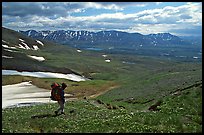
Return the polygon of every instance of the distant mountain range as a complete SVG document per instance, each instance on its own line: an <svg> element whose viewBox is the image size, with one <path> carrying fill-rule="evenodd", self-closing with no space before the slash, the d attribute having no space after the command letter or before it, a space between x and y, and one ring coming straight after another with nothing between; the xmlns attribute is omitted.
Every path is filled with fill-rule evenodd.
<svg viewBox="0 0 204 135"><path fill-rule="evenodd" d="M202 61L202 42L200 46L195 42L191 41L200 41L202 40L190 38L186 39L181 38L168 33L152 34L147 35L143 35L138 33L130 33L115 31L102 31L97 33L85 31L37 31L33 30L25 31L20 31L20 33L16 31L2 27L2 69L6 69L22 71L44 71L66 73L72 73L80 75L62 63L58 66L59 61L54 61L57 59L52 56L58 53L62 53L66 54L66 57L71 57L74 53L77 57L84 50L102 50L106 54L129 54L160 57L169 59L173 59L185 61ZM65 59L63 57L58 59ZM57 42L55 43L49 41L51 41Z"/></svg>
<svg viewBox="0 0 204 135"><path fill-rule="evenodd" d="M143 35L139 33L130 33L118 31L102 31L98 32L80 31L73 31L69 30L65 31L66 30L48 31L44 31L28 30L26 31L18 31L21 33L30 37L37 39L42 39L50 41L53 41L62 44L74 46L81 46L79 47L88 46L96 46L111 47L118 48L116 47L123 48L130 48L140 46L169 46L173 45L174 46L193 45L193 42L188 41L176 36L169 33L161 33L155 34Z"/></svg>

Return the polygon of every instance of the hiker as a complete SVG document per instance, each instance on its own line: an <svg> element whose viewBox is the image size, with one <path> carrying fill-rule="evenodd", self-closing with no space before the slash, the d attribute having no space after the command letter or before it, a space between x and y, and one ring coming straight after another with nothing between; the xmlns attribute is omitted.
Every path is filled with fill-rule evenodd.
<svg viewBox="0 0 204 135"><path fill-rule="evenodd" d="M51 99L55 101L58 101L59 107L55 112L56 116L61 110L61 114L65 114L64 111L64 102L65 104L64 89L68 86L64 83L63 82L61 88L60 85L56 83L53 83L51 86L52 90L51 95Z"/></svg>

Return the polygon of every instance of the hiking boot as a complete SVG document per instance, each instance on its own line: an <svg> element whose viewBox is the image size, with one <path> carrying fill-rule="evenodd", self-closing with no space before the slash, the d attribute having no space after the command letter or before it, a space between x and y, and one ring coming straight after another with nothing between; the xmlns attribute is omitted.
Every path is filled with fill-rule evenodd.
<svg viewBox="0 0 204 135"><path fill-rule="evenodd" d="M59 114L57 113L59 112L55 111L55 115Z"/></svg>
<svg viewBox="0 0 204 135"><path fill-rule="evenodd" d="M63 112L60 113L65 115L65 113Z"/></svg>

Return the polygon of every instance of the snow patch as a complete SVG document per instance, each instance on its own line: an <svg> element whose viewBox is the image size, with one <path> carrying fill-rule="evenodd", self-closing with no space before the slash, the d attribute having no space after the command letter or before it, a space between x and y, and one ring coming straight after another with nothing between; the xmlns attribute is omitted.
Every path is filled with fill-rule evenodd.
<svg viewBox="0 0 204 135"><path fill-rule="evenodd" d="M16 49L16 47L10 47L7 45L2 44L3 47L5 48Z"/></svg>
<svg viewBox="0 0 204 135"><path fill-rule="evenodd" d="M77 52L82 52L82 51L78 49Z"/></svg>
<svg viewBox="0 0 204 135"><path fill-rule="evenodd" d="M105 60L105 62L110 63L111 61L112 60L109 59Z"/></svg>
<svg viewBox="0 0 204 135"><path fill-rule="evenodd" d="M11 85L2 86L2 108L12 107L13 106L17 106L17 108L20 104L25 105L25 104L30 105L34 103L49 103L50 91L47 91L49 90L39 88L33 85L29 82L24 82L20 83ZM53 102L55 101L50 101Z"/></svg>
<svg viewBox="0 0 204 135"><path fill-rule="evenodd" d="M29 76L43 78L62 78L78 82L81 81L85 81L90 79L88 79L78 75L72 74L64 74L60 73L44 72L19 72L15 70L2 70L2 75L16 75Z"/></svg>
<svg viewBox="0 0 204 135"><path fill-rule="evenodd" d="M19 48L24 49L26 49L23 45L19 44Z"/></svg>
<svg viewBox="0 0 204 135"><path fill-rule="evenodd" d="M44 61L46 59L43 57L41 57L28 55L27 56L37 60L40 61Z"/></svg>
<svg viewBox="0 0 204 135"><path fill-rule="evenodd" d="M34 50L38 50L39 49L37 45L33 45Z"/></svg>
<svg viewBox="0 0 204 135"><path fill-rule="evenodd" d="M21 42L24 46L25 44L25 49L27 49L27 50L31 48L26 44L27 43Z"/></svg>
<svg viewBox="0 0 204 135"><path fill-rule="evenodd" d="M32 35L31 34L31 31L29 31L28 36Z"/></svg>
<svg viewBox="0 0 204 135"><path fill-rule="evenodd" d="M22 42L24 42L24 40L22 39L18 39Z"/></svg>
<svg viewBox="0 0 204 135"><path fill-rule="evenodd" d="M24 82L16 84L2 86L2 108L9 108L16 107L27 106L36 105L44 103L56 103L56 101L54 101L50 100L50 91L46 89L39 88L34 85L31 84L31 81L27 82ZM73 95L65 93L65 97L68 96L73 96ZM67 99L68 100L71 98Z"/></svg>
<svg viewBox="0 0 204 135"><path fill-rule="evenodd" d="M37 40L36 41L36 42L42 45L43 47L44 45L41 41Z"/></svg>
<svg viewBox="0 0 204 135"><path fill-rule="evenodd" d="M107 57L107 55L102 55L103 57Z"/></svg>
<svg viewBox="0 0 204 135"><path fill-rule="evenodd" d="M8 50L10 49L4 49L5 51L12 52L17 52L19 51Z"/></svg>
<svg viewBox="0 0 204 135"><path fill-rule="evenodd" d="M42 34L44 37L50 34L43 32L42 33Z"/></svg>
<svg viewBox="0 0 204 135"><path fill-rule="evenodd" d="M6 56L2 56L2 58L9 58L7 59L12 58L14 57Z"/></svg>
<svg viewBox="0 0 204 135"><path fill-rule="evenodd" d="M9 48L8 45L6 45L2 44L3 47L8 48Z"/></svg>

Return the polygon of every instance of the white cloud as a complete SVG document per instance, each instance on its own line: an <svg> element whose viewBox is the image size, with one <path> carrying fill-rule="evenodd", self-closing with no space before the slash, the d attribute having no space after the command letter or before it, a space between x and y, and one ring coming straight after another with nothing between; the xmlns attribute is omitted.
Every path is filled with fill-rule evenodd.
<svg viewBox="0 0 204 135"><path fill-rule="evenodd" d="M158 5L162 3L163 2L156 2L156 5Z"/></svg>
<svg viewBox="0 0 204 135"><path fill-rule="evenodd" d="M144 7L148 5L150 3L144 2L84 2L83 4L85 9L86 8L90 8L103 9L114 10L118 11L117 10L121 11L128 7L134 6L135 7ZM78 4L80 3L75 2Z"/></svg>
<svg viewBox="0 0 204 135"><path fill-rule="evenodd" d="M167 32L171 29L173 28L174 29L178 29L177 25L175 24L136 24L134 25L127 30L128 32L132 33L136 31L138 32L147 35L145 34L156 33L160 33Z"/></svg>
<svg viewBox="0 0 204 135"><path fill-rule="evenodd" d="M90 8L103 9L107 9L112 10L110 9L118 10L122 10L122 8L121 7L116 5L117 4L109 4L105 5L101 3L93 2L89 2L85 3L85 8Z"/></svg>

